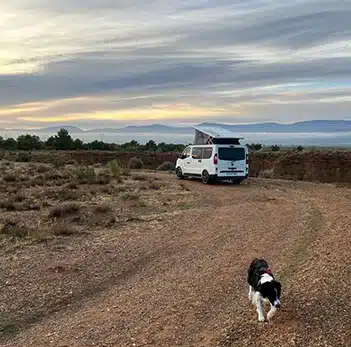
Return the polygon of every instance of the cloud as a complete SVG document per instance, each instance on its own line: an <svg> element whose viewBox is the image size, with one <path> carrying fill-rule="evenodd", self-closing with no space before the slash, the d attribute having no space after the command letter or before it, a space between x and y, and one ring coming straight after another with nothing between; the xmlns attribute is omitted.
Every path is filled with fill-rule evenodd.
<svg viewBox="0 0 351 347"><path fill-rule="evenodd" d="M102 0L53 1L43 0L14 0L6 4L0 4L0 27L3 43L0 59L0 119L2 124L25 125L64 121L92 124L97 120L113 123L151 119L163 121L196 121L200 119L267 120L280 121L330 117L345 118L347 107L351 107L351 23L351 3L322 0L298 0L293 2L260 0L245 1L213 0L174 2L160 0L149 3L139 0L122 1Z"/></svg>

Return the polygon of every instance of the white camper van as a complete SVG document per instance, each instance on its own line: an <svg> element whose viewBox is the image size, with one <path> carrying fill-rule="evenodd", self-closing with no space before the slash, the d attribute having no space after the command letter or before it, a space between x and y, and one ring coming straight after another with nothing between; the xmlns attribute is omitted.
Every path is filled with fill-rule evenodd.
<svg viewBox="0 0 351 347"><path fill-rule="evenodd" d="M195 144L187 146L176 162L176 174L179 180L187 177L196 178L201 178L203 183L206 184L221 180L229 180L235 183L240 183L248 177L248 147L239 143L242 138L222 128L218 127L209 127L199 126L195 127Z"/></svg>

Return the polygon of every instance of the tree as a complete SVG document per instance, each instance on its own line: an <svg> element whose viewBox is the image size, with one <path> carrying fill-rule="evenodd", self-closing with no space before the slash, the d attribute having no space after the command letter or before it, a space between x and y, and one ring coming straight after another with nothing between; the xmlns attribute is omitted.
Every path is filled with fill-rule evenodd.
<svg viewBox="0 0 351 347"><path fill-rule="evenodd" d="M51 148L53 149L60 150L68 150L73 148L74 146L74 142L72 138L66 129L60 129L57 134L57 135L51 137L46 141L46 145Z"/></svg>
<svg viewBox="0 0 351 347"><path fill-rule="evenodd" d="M36 149L38 150L42 148L43 146L43 144L38 136L27 134L26 135L22 135L17 138L17 146L19 150L24 150L26 151Z"/></svg>
<svg viewBox="0 0 351 347"><path fill-rule="evenodd" d="M147 142L144 147L146 151L156 151L157 149L157 145L155 141L153 140L151 140Z"/></svg>
<svg viewBox="0 0 351 347"><path fill-rule="evenodd" d="M271 150L274 151L279 151L280 150L280 146L276 145L272 145L274 146L271 146Z"/></svg>
<svg viewBox="0 0 351 347"><path fill-rule="evenodd" d="M77 138L77 139L74 140L73 145L73 149L78 150L82 149L84 148L84 144L83 141Z"/></svg>
<svg viewBox="0 0 351 347"><path fill-rule="evenodd" d="M6 150L16 150L17 148L17 142L16 140L12 138L10 138L6 139L3 143L3 148Z"/></svg>

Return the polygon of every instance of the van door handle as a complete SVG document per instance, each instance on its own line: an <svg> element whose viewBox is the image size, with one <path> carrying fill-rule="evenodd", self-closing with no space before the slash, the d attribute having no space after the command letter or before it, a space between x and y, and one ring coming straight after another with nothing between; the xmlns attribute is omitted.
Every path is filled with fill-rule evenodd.
<svg viewBox="0 0 351 347"><path fill-rule="evenodd" d="M201 163L203 161L200 159L197 161Z"/></svg>

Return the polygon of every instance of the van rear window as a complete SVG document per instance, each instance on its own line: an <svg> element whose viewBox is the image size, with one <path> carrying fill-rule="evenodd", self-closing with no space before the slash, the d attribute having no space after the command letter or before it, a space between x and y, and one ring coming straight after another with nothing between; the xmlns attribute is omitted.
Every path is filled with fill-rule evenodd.
<svg viewBox="0 0 351 347"><path fill-rule="evenodd" d="M243 148L219 148L218 152L220 161L221 160L232 161L236 161L245 160L245 149Z"/></svg>

